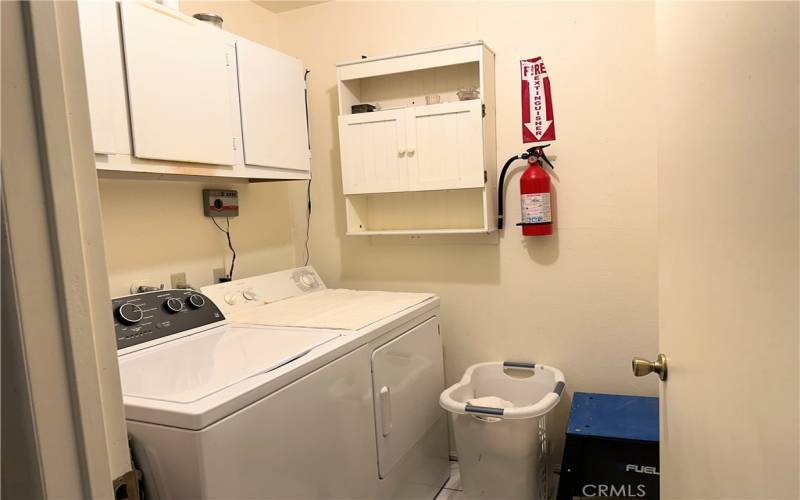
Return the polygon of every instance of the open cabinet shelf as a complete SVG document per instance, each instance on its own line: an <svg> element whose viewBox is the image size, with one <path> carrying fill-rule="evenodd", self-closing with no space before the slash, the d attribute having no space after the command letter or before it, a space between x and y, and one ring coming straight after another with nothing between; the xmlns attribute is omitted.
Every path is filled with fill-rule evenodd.
<svg viewBox="0 0 800 500"><path fill-rule="evenodd" d="M489 201L483 188L453 190L363 194L347 195L345 199L348 225L347 235L422 234L489 233L492 221L487 218L487 205Z"/></svg>
<svg viewBox="0 0 800 500"><path fill-rule="evenodd" d="M411 53L360 60L338 65L339 115L339 130L343 191L345 197L348 235L488 233L495 230L495 174L494 55L482 41ZM458 91L466 88L477 89L478 99L459 100ZM353 113L353 105L369 104L377 107L373 112Z"/></svg>

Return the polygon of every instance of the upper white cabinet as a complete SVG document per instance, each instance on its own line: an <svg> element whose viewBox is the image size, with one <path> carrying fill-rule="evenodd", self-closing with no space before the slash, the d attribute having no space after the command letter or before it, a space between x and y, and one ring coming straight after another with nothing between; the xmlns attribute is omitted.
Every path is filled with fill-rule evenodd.
<svg viewBox="0 0 800 500"><path fill-rule="evenodd" d="M87 87L98 171L261 179L308 179L310 175L310 157L306 120L304 68L301 61L214 27L156 3L141 0L115 1L80 0L79 8Z"/></svg>
<svg viewBox="0 0 800 500"><path fill-rule="evenodd" d="M404 54L364 59L338 65L339 117L338 121L343 189L345 197L348 234L356 235L490 232L494 230L495 127L494 116L494 54L482 41ZM354 113L354 106L374 105L375 111ZM459 90L474 89L475 93L469 97Z"/></svg>
<svg viewBox="0 0 800 500"><path fill-rule="evenodd" d="M106 154L131 154L131 144L123 63L120 30L118 20L118 5L114 2L87 1L78 3L82 45L84 54L87 89L89 97L90 116L93 141L96 152Z"/></svg>
<svg viewBox="0 0 800 500"><path fill-rule="evenodd" d="M231 62L234 58L221 31L194 21L155 4L134 2L122 2L122 27L134 154L141 158L226 165L235 165L236 157L234 104L230 94L230 82Z"/></svg>
<svg viewBox="0 0 800 500"><path fill-rule="evenodd" d="M279 168L306 171L310 169L310 157L306 110L305 69L301 61L248 40L239 38L236 43L237 49L240 99L245 163L250 166Z"/></svg>

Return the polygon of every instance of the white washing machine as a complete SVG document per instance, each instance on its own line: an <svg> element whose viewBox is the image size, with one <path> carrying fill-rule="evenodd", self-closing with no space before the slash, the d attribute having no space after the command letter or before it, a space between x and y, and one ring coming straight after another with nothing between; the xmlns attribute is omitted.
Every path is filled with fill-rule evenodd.
<svg viewBox="0 0 800 500"><path fill-rule="evenodd" d="M126 415L137 461L144 473L146 493L153 498L433 498L448 476L446 420L437 402L444 385L437 297L425 294L362 293L327 289L312 268L302 268L204 288L205 294L175 289L123 297L113 301ZM325 319L325 314L339 309L338 319ZM308 307L300 320L294 320L300 307Z"/></svg>

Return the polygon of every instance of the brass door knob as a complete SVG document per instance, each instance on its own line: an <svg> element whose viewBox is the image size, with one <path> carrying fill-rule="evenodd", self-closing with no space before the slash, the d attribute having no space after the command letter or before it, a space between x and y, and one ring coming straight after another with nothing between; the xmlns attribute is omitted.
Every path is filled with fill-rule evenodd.
<svg viewBox="0 0 800 500"><path fill-rule="evenodd" d="M635 376L640 377L654 372L659 376L660 380L665 381L668 373L667 366L667 357L663 354L659 354L656 361L654 362L638 357L634 357L632 361L632 369Z"/></svg>

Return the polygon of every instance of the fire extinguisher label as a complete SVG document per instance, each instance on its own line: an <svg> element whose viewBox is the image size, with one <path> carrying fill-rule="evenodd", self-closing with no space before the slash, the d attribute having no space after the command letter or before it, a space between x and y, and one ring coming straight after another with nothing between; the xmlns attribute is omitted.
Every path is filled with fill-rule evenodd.
<svg viewBox="0 0 800 500"><path fill-rule="evenodd" d="M521 194L521 223L526 224L551 223L552 219L550 193L537 193L533 194Z"/></svg>

